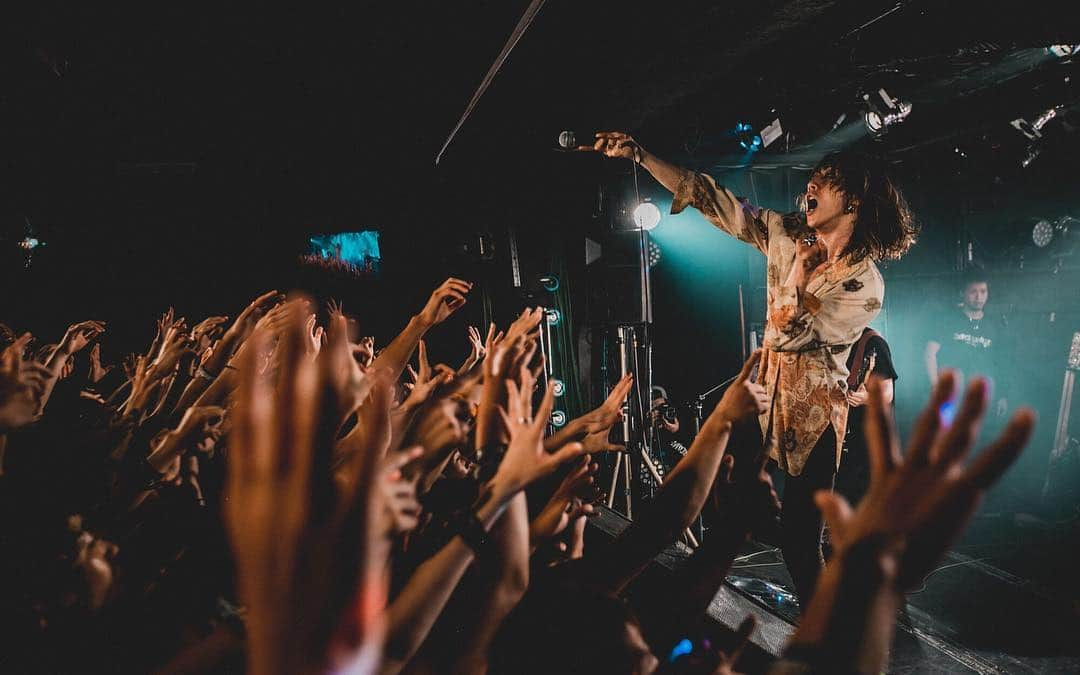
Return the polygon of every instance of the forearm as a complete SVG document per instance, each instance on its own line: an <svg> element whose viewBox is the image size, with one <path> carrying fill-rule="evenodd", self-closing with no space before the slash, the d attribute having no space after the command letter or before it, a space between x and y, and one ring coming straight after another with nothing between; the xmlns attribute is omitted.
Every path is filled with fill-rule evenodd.
<svg viewBox="0 0 1080 675"><path fill-rule="evenodd" d="M881 672L885 667L894 628L896 612L903 603L903 595L893 584L897 561L875 544L866 542L836 554L825 569L813 596L788 647L819 672Z"/></svg>
<svg viewBox="0 0 1080 675"><path fill-rule="evenodd" d="M651 153L642 149L639 151L640 165L648 171L660 184L673 193L676 191L687 170L659 158Z"/></svg>
<svg viewBox="0 0 1080 675"><path fill-rule="evenodd" d="M674 584L665 590L667 614L656 623L659 627L656 645L659 653L665 653L679 637L678 633L702 617L721 587L739 550L747 540L750 531L748 521L739 514L730 514L718 524L714 525L702 544L694 553Z"/></svg>
<svg viewBox="0 0 1080 675"><path fill-rule="evenodd" d="M382 351L372 364L372 369L386 369L394 379L400 376L418 345L420 340L429 328L417 315L412 317L406 326Z"/></svg>
<svg viewBox="0 0 1080 675"><path fill-rule="evenodd" d="M928 376L932 385L937 383L939 372L937 357L938 349L933 342L928 344L924 354L924 360Z"/></svg>
<svg viewBox="0 0 1080 675"><path fill-rule="evenodd" d="M568 443L581 440L588 433L588 422L587 418L583 416L572 420L554 434L546 437L543 442L545 450L552 452L562 447Z"/></svg>
<svg viewBox="0 0 1080 675"><path fill-rule="evenodd" d="M43 410L61 376L64 367L71 354L62 344L53 353L47 363L48 373L47 377L44 382L42 392L39 399L38 410L39 413Z"/></svg>
<svg viewBox="0 0 1080 675"><path fill-rule="evenodd" d="M527 589L529 578L530 553L528 531L528 508L524 493L519 493L510 503L505 514L494 525L491 532L492 552L496 557L497 569L483 572L485 581L471 599L480 606L468 615L476 618L458 639L461 646L454 663L453 672L462 673L486 672L488 649L503 621L521 599Z"/></svg>
<svg viewBox="0 0 1080 675"><path fill-rule="evenodd" d="M601 563L605 570L593 569L592 580L603 585L612 592L619 592L636 577L648 562L690 524L699 513L715 480L729 436L730 424L718 425L714 417L709 419L685 456L666 478L660 492L651 507L626 530Z"/></svg>
<svg viewBox="0 0 1080 675"><path fill-rule="evenodd" d="M386 610L387 636L383 665L379 671L385 675L399 672L416 652L445 606L465 571L474 558L474 552L460 536L456 536L436 554L418 567L402 590ZM489 496L476 510L476 515L482 526L489 531L514 495L500 495L496 489L490 489L484 493Z"/></svg>

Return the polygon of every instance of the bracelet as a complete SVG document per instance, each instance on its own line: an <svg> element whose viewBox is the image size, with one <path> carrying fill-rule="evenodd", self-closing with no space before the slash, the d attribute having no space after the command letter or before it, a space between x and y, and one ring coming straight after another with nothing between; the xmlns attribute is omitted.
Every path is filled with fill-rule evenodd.
<svg viewBox="0 0 1080 675"><path fill-rule="evenodd" d="M478 557L488 545L487 532L473 511L465 511L457 518L457 533L461 538Z"/></svg>

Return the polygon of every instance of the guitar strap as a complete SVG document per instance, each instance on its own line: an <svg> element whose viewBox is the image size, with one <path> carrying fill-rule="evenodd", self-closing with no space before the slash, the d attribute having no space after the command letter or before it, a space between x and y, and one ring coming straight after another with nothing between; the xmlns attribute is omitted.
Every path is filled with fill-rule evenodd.
<svg viewBox="0 0 1080 675"><path fill-rule="evenodd" d="M855 366L850 372L847 380L849 391L852 391L859 386L862 367L868 342L874 337L880 337L879 333L872 329L866 329L854 347L855 351L855 356L852 362Z"/></svg>

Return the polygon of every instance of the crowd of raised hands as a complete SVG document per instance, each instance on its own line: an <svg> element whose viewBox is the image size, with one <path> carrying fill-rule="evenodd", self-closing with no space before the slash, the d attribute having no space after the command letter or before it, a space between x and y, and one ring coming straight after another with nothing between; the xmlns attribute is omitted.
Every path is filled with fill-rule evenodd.
<svg viewBox="0 0 1080 675"><path fill-rule="evenodd" d="M37 347L31 334L4 332L0 366L0 495L3 501L4 672L497 673L731 673L754 626L749 620L735 633L698 641L690 652L669 660L672 646L686 636L705 637L704 613L748 536L775 520L780 505L761 458L745 457L727 447L732 426L755 422L770 400L751 377L760 355L752 354L654 498L615 541L586 551L586 525L600 499L599 456L625 449L610 438L634 382L624 377L598 407L550 433L554 391L543 386L544 359L537 346L542 310L526 309L509 326L467 330L467 356L459 367L430 363L423 336L467 303L472 284L448 278L395 338L379 348L341 304L267 292L234 316L212 316L194 324L167 311L148 350L109 364L102 361L109 326L100 320L75 323L56 343ZM902 455L879 391L870 386L868 434L873 479L867 496L853 507L833 493L817 495L831 531L834 553L783 657L765 668L778 672L881 672L904 590L919 583L961 532L982 495L1023 449L1034 421L1030 411L1020 410L1001 437L969 462L970 445L987 404L985 382L969 385L952 426L944 427L937 409L956 394L953 377L942 376ZM653 557L676 540L707 505L711 510L707 536L648 616L636 617L622 597Z"/></svg>

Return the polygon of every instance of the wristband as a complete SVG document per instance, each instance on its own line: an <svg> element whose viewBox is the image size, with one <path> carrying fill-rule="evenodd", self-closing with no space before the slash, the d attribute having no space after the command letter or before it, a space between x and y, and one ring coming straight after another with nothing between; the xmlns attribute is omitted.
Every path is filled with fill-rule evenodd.
<svg viewBox="0 0 1080 675"><path fill-rule="evenodd" d="M481 555L483 551L487 546L487 532L474 512L470 511L465 511L459 517L457 523L457 533L461 538L477 556Z"/></svg>

